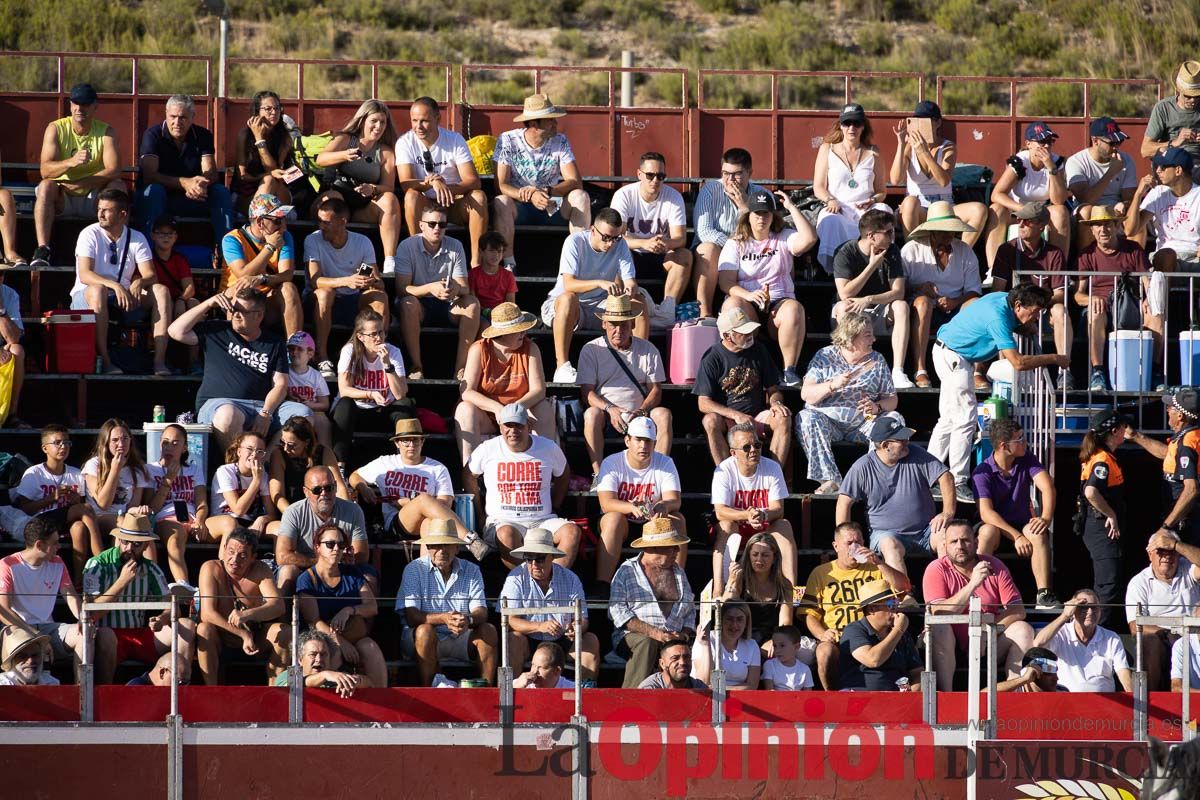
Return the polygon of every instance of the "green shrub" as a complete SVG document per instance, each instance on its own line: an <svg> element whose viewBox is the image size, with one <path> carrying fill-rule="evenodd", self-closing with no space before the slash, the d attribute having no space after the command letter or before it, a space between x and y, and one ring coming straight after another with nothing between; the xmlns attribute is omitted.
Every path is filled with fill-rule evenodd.
<svg viewBox="0 0 1200 800"><path fill-rule="evenodd" d="M871 22L859 27L856 38L856 43L864 55L876 58L887 56L891 52L895 42L894 37L894 29L890 26L877 22Z"/></svg>

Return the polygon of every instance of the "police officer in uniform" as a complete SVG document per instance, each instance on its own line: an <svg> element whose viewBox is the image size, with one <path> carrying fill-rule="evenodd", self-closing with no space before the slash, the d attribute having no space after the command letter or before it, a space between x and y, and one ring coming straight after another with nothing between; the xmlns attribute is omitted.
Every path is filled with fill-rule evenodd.
<svg viewBox="0 0 1200 800"><path fill-rule="evenodd" d="M1175 532L1186 544L1200 545L1200 513L1193 513L1200 490L1197 473L1197 460L1200 449L1200 396L1194 388L1183 387L1167 400L1168 424L1173 433L1168 442L1164 443L1137 433L1131 433L1128 439L1163 461L1164 495L1164 507L1171 507L1159 530Z"/></svg>
<svg viewBox="0 0 1200 800"><path fill-rule="evenodd" d="M1121 568L1122 555L1120 539L1125 507L1123 473L1114 453L1124 441L1132 426L1131 420L1112 409L1106 409L1093 416L1078 455L1082 461L1080 515L1076 519L1075 531L1081 534L1093 562L1094 586L1101 608L1101 621L1111 611L1109 607L1122 601Z"/></svg>

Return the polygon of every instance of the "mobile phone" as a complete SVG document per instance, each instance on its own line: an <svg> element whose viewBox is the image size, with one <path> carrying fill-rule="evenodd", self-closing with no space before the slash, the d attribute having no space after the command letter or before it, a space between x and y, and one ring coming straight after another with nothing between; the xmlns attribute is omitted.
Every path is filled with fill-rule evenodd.
<svg viewBox="0 0 1200 800"><path fill-rule="evenodd" d="M911 117L906 120L907 131L917 134L921 138L929 145L933 144L933 138L932 120L927 118L917 118Z"/></svg>
<svg viewBox="0 0 1200 800"><path fill-rule="evenodd" d="M371 277L374 271L371 265L363 261L358 267L356 271L359 276L367 277Z"/></svg>
<svg viewBox="0 0 1200 800"><path fill-rule="evenodd" d="M174 503L175 519L179 522L183 522L187 520L189 516L188 509L188 505L185 501L177 500Z"/></svg>

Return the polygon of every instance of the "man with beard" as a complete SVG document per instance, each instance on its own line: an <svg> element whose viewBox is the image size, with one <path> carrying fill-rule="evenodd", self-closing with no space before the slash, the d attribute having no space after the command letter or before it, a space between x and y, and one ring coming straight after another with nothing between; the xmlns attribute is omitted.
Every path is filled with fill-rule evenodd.
<svg viewBox="0 0 1200 800"><path fill-rule="evenodd" d="M197 629L198 663L205 685L217 685L219 681L219 659L224 648L239 649L248 657L266 655L268 675L272 678L286 668L291 630L286 623L276 622L286 609L270 568L255 557L257 538L250 530L238 527L226 536L219 557L202 565L199 576L200 593L204 600L201 606L201 621Z"/></svg>
<svg viewBox="0 0 1200 800"><path fill-rule="evenodd" d="M660 649L659 658L659 671L649 676L638 685L638 689L706 689L704 682L691 676L692 664L690 643L686 639L676 638L664 642Z"/></svg>
<svg viewBox="0 0 1200 800"><path fill-rule="evenodd" d="M43 668L49 646L49 637L45 635L36 635L22 628L10 627L4 631L0 662L0 669L4 670L0 675L0 686L24 686L39 685L46 686L59 685L60 681Z"/></svg>

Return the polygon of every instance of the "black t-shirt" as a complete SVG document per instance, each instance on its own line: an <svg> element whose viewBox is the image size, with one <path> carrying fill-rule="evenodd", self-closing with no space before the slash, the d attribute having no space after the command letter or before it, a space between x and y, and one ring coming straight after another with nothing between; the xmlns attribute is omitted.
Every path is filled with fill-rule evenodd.
<svg viewBox="0 0 1200 800"><path fill-rule="evenodd" d="M779 385L781 378L779 369L772 361L764 344L756 340L752 346L742 351L732 352L720 342L709 349L702 359L693 390L693 395L710 397L713 401L739 412L754 416L767 408L766 390Z"/></svg>
<svg viewBox="0 0 1200 800"><path fill-rule="evenodd" d="M197 411L210 398L229 398L262 401L273 387L275 373L288 374L288 364L285 341L277 335L264 330L255 341L248 341L233 331L231 323L223 320L212 320L198 323L194 329L204 349L205 367L204 376L196 400Z"/></svg>
<svg viewBox="0 0 1200 800"><path fill-rule="evenodd" d="M863 618L847 626L842 632L839 643L840 651L839 682L842 689L865 689L871 691L897 691L897 680L908 675L910 671L921 664L915 645L906 630L888 660L876 668L867 667L853 657L852 653L860 647L877 645L882 639L870 625L867 619Z"/></svg>
<svg viewBox="0 0 1200 800"><path fill-rule="evenodd" d="M861 296L881 294L891 291L891 284L895 279L905 277L899 248L893 242L885 252L883 260L856 296ZM854 281L868 264L869 257L863 253L858 244L858 239L844 242L835 252L833 259L834 278Z"/></svg>

